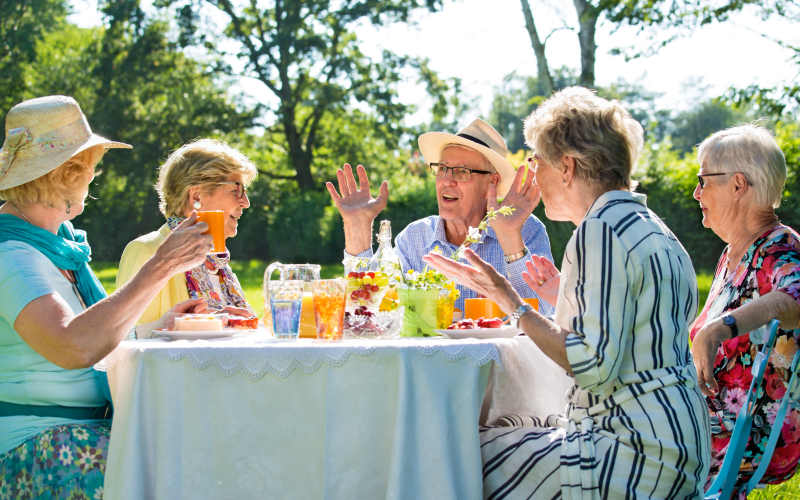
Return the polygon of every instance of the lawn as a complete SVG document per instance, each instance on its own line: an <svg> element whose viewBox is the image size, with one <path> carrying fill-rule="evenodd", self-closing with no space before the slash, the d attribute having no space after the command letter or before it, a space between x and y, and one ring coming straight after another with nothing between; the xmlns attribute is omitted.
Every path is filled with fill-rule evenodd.
<svg viewBox="0 0 800 500"><path fill-rule="evenodd" d="M244 289L248 301L261 318L264 306L261 288L266 262L254 259L249 261L232 261L232 268L237 275ZM750 499L779 499L800 498L800 474L791 480L785 483L754 492L747 497ZM92 267L100 279L109 294L115 289L116 263L102 262L92 262ZM705 302L713 276L709 273L698 273L698 286L701 305ZM321 278L339 277L343 271L342 265L322 265Z"/></svg>

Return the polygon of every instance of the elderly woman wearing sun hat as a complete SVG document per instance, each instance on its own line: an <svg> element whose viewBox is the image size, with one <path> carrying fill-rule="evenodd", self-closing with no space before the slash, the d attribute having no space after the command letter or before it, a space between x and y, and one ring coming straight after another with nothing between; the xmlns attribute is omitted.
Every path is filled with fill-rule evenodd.
<svg viewBox="0 0 800 500"><path fill-rule="evenodd" d="M156 188L160 199L159 208L167 222L156 231L143 235L128 243L121 257L117 278L117 287L129 281L153 255L171 232L196 210L222 210L224 217L224 236L226 240L237 235L239 217L250 205L246 190L257 174L256 168L250 160L237 150L222 142L210 139L202 139L181 146L170 155L161 167ZM190 298L203 298L211 310L221 310L243 316L254 316L238 280L230 266L230 252L208 254L205 262L195 268L174 276L149 304L139 320L138 336L148 336L151 329L149 323L155 321L177 304Z"/></svg>
<svg viewBox="0 0 800 500"><path fill-rule="evenodd" d="M212 243L205 224L191 217L177 228L135 278L108 298L88 264L91 253L84 231L76 230L70 221L81 214L95 168L107 149L132 147L94 134L76 101L67 96L49 96L25 101L13 107L6 116L6 138L0 153L0 196L5 202L0 209L0 492L8 498L86 498L101 495L110 423L110 398L105 374L91 369L94 364L108 354L129 332L148 303L171 275L189 269L201 262ZM202 300L180 304L174 312L205 310Z"/></svg>
<svg viewBox="0 0 800 500"><path fill-rule="evenodd" d="M800 235L778 219L775 210L780 204L787 173L785 157L768 130L758 126L745 125L717 132L702 142L698 149L699 173L694 195L702 210L702 224L728 244L719 259L709 294L702 311L691 327L692 350L702 390L707 396L712 428L711 478L716 475L727 451L735 418L752 379L751 370L756 348L751 342L749 332L776 317L781 320L776 348L769 361L765 377L767 387L758 396L753 424L736 487L741 488L752 476L766 445L772 422L791 375L790 363L800 341L791 330L797 327L800 319ZM771 461L761 482L778 483L793 477L800 461L800 411L794 407L787 415Z"/></svg>

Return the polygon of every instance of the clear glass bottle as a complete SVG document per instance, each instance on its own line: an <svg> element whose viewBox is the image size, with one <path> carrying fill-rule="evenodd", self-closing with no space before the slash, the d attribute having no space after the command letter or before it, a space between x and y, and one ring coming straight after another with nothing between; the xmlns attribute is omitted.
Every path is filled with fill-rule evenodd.
<svg viewBox="0 0 800 500"><path fill-rule="evenodd" d="M392 235L391 222L387 220L381 220L377 236L378 248L372 257L371 269L388 279L388 288L379 307L378 322L383 332L382 336L394 336L398 333L403 314L399 309L398 287L402 279L402 270L400 260L392 245Z"/></svg>

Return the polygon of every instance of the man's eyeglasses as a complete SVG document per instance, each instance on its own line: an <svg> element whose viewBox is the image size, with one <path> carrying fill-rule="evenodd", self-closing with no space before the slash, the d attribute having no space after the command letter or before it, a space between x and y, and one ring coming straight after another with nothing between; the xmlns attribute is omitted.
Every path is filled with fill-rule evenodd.
<svg viewBox="0 0 800 500"><path fill-rule="evenodd" d="M433 162L428 165L430 169L436 177L444 177L449 171L455 181L464 182L468 181L473 173L482 175L494 173L493 172L469 168L462 166L448 166L447 164L438 162Z"/></svg>
<svg viewBox="0 0 800 500"><path fill-rule="evenodd" d="M246 194L246 187L241 183L237 181L222 181L215 183L221 185L235 185L236 187L234 191L233 191L236 196L240 200L245 198Z"/></svg>

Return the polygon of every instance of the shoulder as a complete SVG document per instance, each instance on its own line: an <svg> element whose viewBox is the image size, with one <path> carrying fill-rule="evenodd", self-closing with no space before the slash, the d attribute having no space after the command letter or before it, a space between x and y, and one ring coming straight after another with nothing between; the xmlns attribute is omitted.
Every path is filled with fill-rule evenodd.
<svg viewBox="0 0 800 500"><path fill-rule="evenodd" d="M165 225L158 230L142 235L131 241L127 244L123 253L124 254L130 251L145 251L149 249L156 250L166 238L169 233L169 228Z"/></svg>
<svg viewBox="0 0 800 500"><path fill-rule="evenodd" d="M0 243L0 273L6 274L7 271L20 270L25 270L29 271L38 268L43 265L53 266L48 258L31 245L25 242L14 240L11 240Z"/></svg>
<svg viewBox="0 0 800 500"><path fill-rule="evenodd" d="M776 227L763 238L763 242L759 246L760 253L769 253L777 251L800 251L800 235L791 227L781 224Z"/></svg>

